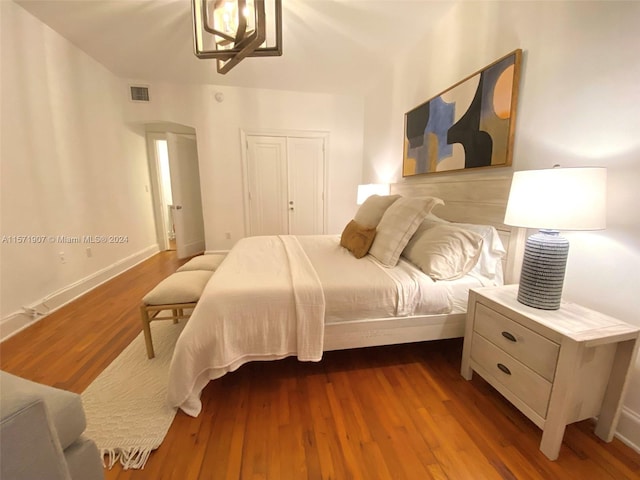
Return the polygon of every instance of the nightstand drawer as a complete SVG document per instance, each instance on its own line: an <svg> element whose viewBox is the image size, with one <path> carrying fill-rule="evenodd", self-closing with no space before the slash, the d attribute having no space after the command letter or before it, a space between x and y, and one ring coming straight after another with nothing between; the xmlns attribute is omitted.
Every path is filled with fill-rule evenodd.
<svg viewBox="0 0 640 480"><path fill-rule="evenodd" d="M484 338L479 335L473 335L471 347L471 358L490 375L489 382L491 377L500 383L531 408L541 417L546 418L552 384Z"/></svg>
<svg viewBox="0 0 640 480"><path fill-rule="evenodd" d="M553 382L559 350L559 345L489 308L478 303L474 326L474 330L481 335L516 359L523 363L549 381Z"/></svg>

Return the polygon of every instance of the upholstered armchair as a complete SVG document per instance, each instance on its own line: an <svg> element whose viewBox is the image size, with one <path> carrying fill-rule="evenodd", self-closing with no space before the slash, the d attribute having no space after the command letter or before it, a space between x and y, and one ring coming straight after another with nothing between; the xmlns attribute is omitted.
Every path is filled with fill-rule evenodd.
<svg viewBox="0 0 640 480"><path fill-rule="evenodd" d="M0 371L0 478L10 480L31 480L36 479L59 480L96 480L104 478L103 466L98 449L93 441L82 436L86 422L80 395L40 384Z"/></svg>

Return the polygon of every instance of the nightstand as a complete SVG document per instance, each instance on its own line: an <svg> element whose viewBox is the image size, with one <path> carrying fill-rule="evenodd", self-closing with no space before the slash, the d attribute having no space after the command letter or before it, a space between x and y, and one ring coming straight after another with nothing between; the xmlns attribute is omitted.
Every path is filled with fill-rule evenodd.
<svg viewBox="0 0 640 480"><path fill-rule="evenodd" d="M557 460L566 425L592 417L599 417L594 433L608 443L613 438L630 372L639 344L640 328L569 302L562 302L560 309L554 311L538 310L517 302L517 284L501 287L478 288L470 291L464 342L461 375L470 381L474 370L497 390L543 431L540 449L550 460Z"/></svg>

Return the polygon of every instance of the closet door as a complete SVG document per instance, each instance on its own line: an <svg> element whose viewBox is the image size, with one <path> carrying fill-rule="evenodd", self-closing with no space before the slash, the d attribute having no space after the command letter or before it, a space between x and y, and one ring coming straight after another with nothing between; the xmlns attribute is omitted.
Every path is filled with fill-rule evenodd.
<svg viewBox="0 0 640 480"><path fill-rule="evenodd" d="M324 233L324 138L310 138L288 137L287 142L289 209L289 234L301 235L319 234Z"/></svg>
<svg viewBox="0 0 640 480"><path fill-rule="evenodd" d="M286 146L286 138L282 137L254 136L247 136L247 175L249 208L249 235L270 235L287 234L289 230L287 204L288 200Z"/></svg>
<svg viewBox="0 0 640 480"><path fill-rule="evenodd" d="M320 137L266 136L248 135L246 144L248 204L248 235L262 235L295 234L300 235L324 233L324 170L325 166L324 151L324 138Z"/></svg>

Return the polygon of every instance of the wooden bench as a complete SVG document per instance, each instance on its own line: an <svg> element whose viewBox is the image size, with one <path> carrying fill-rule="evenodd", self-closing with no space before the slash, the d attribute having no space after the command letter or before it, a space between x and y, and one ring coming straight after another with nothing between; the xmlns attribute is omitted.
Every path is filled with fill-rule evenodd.
<svg viewBox="0 0 640 480"><path fill-rule="evenodd" d="M162 281L143 297L140 309L147 352L149 359L154 358L154 353L150 325L153 320L171 320L175 323L190 316L192 310L196 305L207 283L213 272L205 270L194 270L174 273ZM158 315L164 311L171 311L162 315Z"/></svg>
<svg viewBox="0 0 640 480"><path fill-rule="evenodd" d="M150 327L151 322L157 320L171 320L177 324L179 320L189 318L211 276L223 260L225 255L217 254L195 256L182 266L174 273L162 281L142 298L142 304L140 308L146 347L148 358L151 359L155 357ZM161 316L159 312L166 312Z"/></svg>
<svg viewBox="0 0 640 480"><path fill-rule="evenodd" d="M220 265L225 258L226 254L206 254L194 257L177 269L177 272L197 270L202 270L215 271Z"/></svg>

